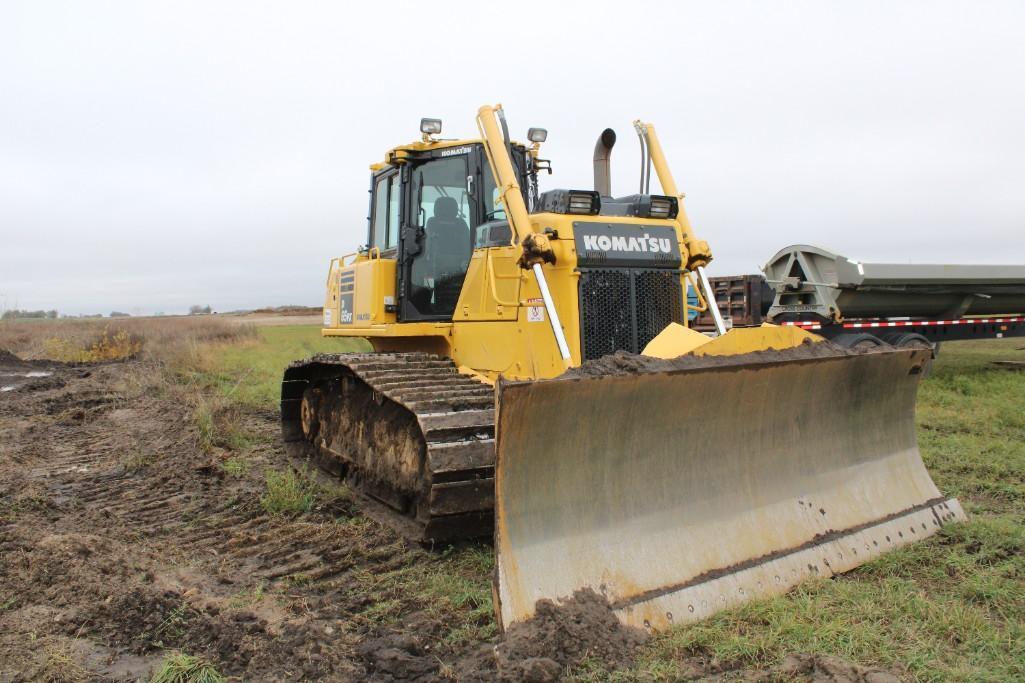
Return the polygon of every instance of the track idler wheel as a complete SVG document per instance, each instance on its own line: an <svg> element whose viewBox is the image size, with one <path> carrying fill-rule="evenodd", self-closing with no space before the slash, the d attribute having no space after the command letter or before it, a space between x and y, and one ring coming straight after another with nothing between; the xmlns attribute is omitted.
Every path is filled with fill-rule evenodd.
<svg viewBox="0 0 1025 683"><path fill-rule="evenodd" d="M311 387L304 391L300 408L300 422L302 431L307 440L311 442L314 440L319 432L320 424L318 413L320 407L322 392L319 387Z"/></svg>

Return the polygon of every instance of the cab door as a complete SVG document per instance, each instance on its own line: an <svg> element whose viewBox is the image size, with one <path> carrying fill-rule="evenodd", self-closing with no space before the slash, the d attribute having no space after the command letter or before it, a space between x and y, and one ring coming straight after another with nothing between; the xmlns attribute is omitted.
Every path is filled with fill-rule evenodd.
<svg viewBox="0 0 1025 683"><path fill-rule="evenodd" d="M476 203L472 195L477 176L474 145L437 151L434 157L409 166L409 216L404 222L400 243L401 297L400 319L404 321L421 320L450 320L456 307L472 252L472 227L478 223Z"/></svg>

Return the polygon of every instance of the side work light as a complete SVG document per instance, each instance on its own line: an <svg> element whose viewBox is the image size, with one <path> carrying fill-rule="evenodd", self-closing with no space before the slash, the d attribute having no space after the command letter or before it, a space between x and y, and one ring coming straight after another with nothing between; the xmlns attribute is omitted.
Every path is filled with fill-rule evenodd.
<svg viewBox="0 0 1025 683"><path fill-rule="evenodd" d="M436 135L442 133L442 123L441 119L431 118L422 118L420 124L420 131L426 135Z"/></svg>

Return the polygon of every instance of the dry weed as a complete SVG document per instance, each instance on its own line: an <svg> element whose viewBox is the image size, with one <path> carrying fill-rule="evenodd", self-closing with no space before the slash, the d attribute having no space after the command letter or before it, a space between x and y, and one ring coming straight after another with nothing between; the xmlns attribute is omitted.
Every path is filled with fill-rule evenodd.
<svg viewBox="0 0 1025 683"><path fill-rule="evenodd" d="M76 320L0 321L0 349L6 350L26 359L47 359L68 362L81 362L124 359L139 356L160 360L167 360L188 353L198 345L205 343L232 343L255 338L257 330L250 324L241 324L231 319L212 317L161 317L111 320Z"/></svg>

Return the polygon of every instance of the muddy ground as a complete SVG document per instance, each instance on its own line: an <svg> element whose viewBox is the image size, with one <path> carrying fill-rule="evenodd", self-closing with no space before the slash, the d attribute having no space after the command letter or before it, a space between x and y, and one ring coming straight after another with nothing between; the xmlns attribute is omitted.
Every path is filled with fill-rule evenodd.
<svg viewBox="0 0 1025 683"><path fill-rule="evenodd" d="M440 553L408 545L388 528L364 517L353 500L340 498L297 517L267 515L259 503L264 487L261 464L284 465L275 411L244 414L242 424L257 444L250 456L257 465L244 476L231 476L220 466L223 455L200 447L195 420L181 401L152 381L156 368L140 361L75 366L26 362L0 354L0 373L8 390L0 394L0 681L147 680L168 651L180 650L209 659L219 671L234 680L425 681L558 680L586 658L611 670L629 666L646 634L622 629L597 596L582 594L567 606L542 605L536 620L486 642L452 639L452 616L375 578L409 567L430 568L440 562ZM694 679L885 681L895 678L832 660L796 655L772 671L725 672L696 655L692 665ZM398 606L390 619L372 618L378 604Z"/></svg>

